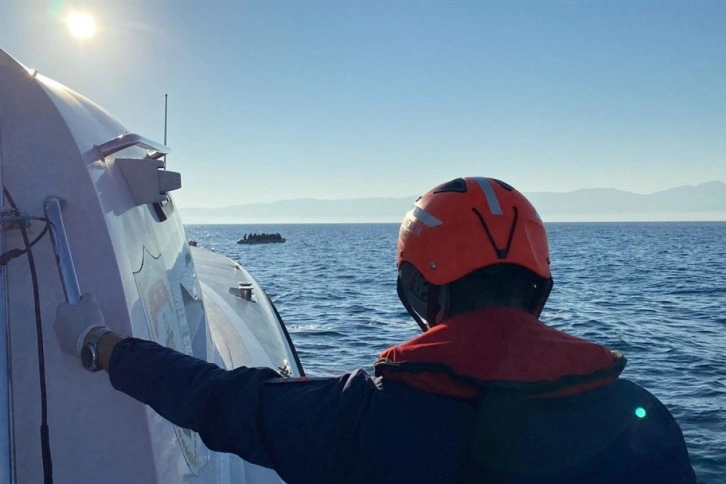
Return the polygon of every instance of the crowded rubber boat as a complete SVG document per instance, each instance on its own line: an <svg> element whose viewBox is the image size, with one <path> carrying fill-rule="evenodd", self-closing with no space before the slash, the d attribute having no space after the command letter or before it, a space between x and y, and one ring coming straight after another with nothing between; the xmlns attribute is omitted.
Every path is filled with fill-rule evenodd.
<svg viewBox="0 0 726 484"><path fill-rule="evenodd" d="M251 233L249 234L245 234L242 238L237 241L238 244L245 244L249 245L254 244L282 243L287 241L278 233Z"/></svg>

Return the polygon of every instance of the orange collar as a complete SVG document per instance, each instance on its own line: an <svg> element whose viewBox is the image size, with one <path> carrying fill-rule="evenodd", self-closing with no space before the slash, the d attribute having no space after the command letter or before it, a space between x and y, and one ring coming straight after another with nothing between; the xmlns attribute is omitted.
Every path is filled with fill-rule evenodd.
<svg viewBox="0 0 726 484"><path fill-rule="evenodd" d="M625 357L604 347L564 333L547 326L527 312L502 307L484 309L453 317L440 323L428 331L400 345L385 350L375 364L376 375L403 382L422 391L458 397L480 397L486 389L495 388L523 391L533 396L558 396L581 392L604 384L617 378L627 363Z"/></svg>

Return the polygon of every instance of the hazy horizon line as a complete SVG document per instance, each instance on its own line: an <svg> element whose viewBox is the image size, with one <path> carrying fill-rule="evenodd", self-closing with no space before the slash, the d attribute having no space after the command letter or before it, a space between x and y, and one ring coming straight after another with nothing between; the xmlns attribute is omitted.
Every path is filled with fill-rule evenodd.
<svg viewBox="0 0 726 484"><path fill-rule="evenodd" d="M611 221L544 221L545 224L726 224L726 220L620 220L622 221L613 220ZM184 226L193 225L289 225L399 225L401 222L354 222L319 221L315 222L247 222L241 223L229 222L207 223L183 223Z"/></svg>
<svg viewBox="0 0 726 484"><path fill-rule="evenodd" d="M176 205L181 209L222 209L231 208L243 205L270 205L278 203L297 201L320 201L325 202L348 201L377 200L384 200L388 199L399 200L410 197L413 202L419 195L405 195L403 196L365 196L349 198L329 198L307 197L290 198L264 202L241 202L236 204L216 206L186 205ZM726 185L726 181L715 179L695 184L686 184L678 185L656 191L645 193L610 187L600 187L580 188L564 191L522 191L525 195L530 196L540 194L569 194L581 191L594 190L612 190L630 194L647 196L685 187L696 188L700 186L716 183Z"/></svg>

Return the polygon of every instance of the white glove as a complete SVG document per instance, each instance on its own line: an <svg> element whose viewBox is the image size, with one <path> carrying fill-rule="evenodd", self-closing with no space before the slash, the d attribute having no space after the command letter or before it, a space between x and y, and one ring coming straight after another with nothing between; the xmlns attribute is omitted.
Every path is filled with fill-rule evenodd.
<svg viewBox="0 0 726 484"><path fill-rule="evenodd" d="M59 345L62 352L75 357L80 358L80 353L84 343L85 338L93 327L105 327L104 320L93 293L84 293L77 304L63 303L57 307L56 318L54 323L54 327Z"/></svg>

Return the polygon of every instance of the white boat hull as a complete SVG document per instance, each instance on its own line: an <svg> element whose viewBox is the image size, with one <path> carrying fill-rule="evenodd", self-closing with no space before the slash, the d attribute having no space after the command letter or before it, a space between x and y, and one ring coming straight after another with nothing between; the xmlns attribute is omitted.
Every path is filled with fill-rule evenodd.
<svg viewBox="0 0 726 484"><path fill-rule="evenodd" d="M0 50L0 183L10 191L21 212L43 217L47 197L59 197L64 203L63 219L80 290L94 292L109 326L122 334L150 339L228 368L244 365L287 368L292 375L300 375L302 370L266 296L253 279L227 258L198 249L193 256L171 198L165 204L139 203L118 160L147 158L148 150L136 145L104 157L97 147L128 132L103 109L50 79L34 75ZM32 248L37 269L44 350L50 439L55 483L280 482L276 474L232 456L209 451L194 433L174 427L149 408L112 389L105 374L88 374L77 361L59 352L52 326L57 306L70 290L61 283L53 245L47 235ZM40 437L41 405L32 280L25 255L6 265L2 299L8 310L1 329L9 337L0 350L9 365L0 407L7 429L4 446L10 447L0 467L6 469L5 482L43 483ZM278 347L272 352L247 328L256 321L264 321ZM19 230L5 223L1 229L5 250L25 247ZM247 301L228 292L238 282L251 282L256 300ZM32 240L45 224L35 220L27 230ZM205 268L203 275L195 269L195 257Z"/></svg>

